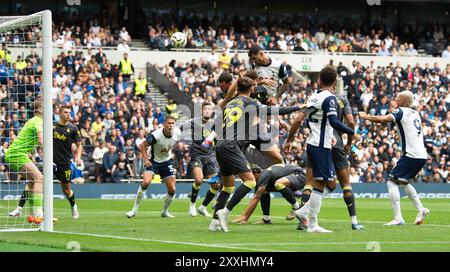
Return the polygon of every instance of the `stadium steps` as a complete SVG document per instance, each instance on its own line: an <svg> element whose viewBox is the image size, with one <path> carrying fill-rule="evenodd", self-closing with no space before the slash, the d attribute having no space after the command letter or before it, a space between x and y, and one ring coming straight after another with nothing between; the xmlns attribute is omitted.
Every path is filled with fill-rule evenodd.
<svg viewBox="0 0 450 272"><path fill-rule="evenodd" d="M152 78L148 78L149 85L148 90L146 94L146 104L150 102L151 100L152 104L154 110L156 107L160 107L163 112L166 113L165 108L168 103L168 98L166 94L162 93L162 92L151 79ZM191 116L183 116L180 112L178 121L184 121L188 120Z"/></svg>
<svg viewBox="0 0 450 272"><path fill-rule="evenodd" d="M146 101L147 103L151 101L154 109L159 106L163 112L168 102L168 99L166 95L161 92L161 91L151 79L152 78L148 78L149 86L148 85L148 90L146 94Z"/></svg>
<svg viewBox="0 0 450 272"><path fill-rule="evenodd" d="M149 47L147 43L144 39L132 39L132 41L130 43L130 47L138 49L148 49Z"/></svg>

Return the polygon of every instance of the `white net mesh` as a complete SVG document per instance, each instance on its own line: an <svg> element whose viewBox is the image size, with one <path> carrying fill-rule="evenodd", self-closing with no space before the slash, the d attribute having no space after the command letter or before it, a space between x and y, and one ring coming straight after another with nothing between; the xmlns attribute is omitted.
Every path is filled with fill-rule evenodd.
<svg viewBox="0 0 450 272"><path fill-rule="evenodd" d="M42 118L37 114L35 101L40 95L42 88L42 30L41 26L42 16L40 14L22 17L12 16L0 17L0 156L0 230L33 230L38 229L42 214L43 185L42 166L42 151L40 151L38 134L42 132ZM22 204L24 208L17 208ZM23 201L18 201L24 196Z"/></svg>

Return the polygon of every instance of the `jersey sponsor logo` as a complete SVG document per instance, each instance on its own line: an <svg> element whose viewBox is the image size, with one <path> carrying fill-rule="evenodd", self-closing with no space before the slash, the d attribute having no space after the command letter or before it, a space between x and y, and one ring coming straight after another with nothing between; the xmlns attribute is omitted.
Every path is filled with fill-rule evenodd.
<svg viewBox="0 0 450 272"><path fill-rule="evenodd" d="M60 132L54 131L53 136L54 134L54 139L58 139L64 141L68 138L63 134L58 133Z"/></svg>
<svg viewBox="0 0 450 272"><path fill-rule="evenodd" d="M344 104L342 100L340 100L337 96L336 99L340 108L344 108Z"/></svg>

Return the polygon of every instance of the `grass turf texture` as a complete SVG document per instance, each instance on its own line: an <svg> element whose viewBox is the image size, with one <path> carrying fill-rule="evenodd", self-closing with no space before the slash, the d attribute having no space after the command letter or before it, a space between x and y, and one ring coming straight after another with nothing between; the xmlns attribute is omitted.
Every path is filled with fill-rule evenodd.
<svg viewBox="0 0 450 272"><path fill-rule="evenodd" d="M130 220L124 215L132 206L133 200L77 200L81 217L77 220L71 219L70 208L67 201L55 200L55 215L59 220L55 225L55 231L63 233L24 232L10 233L0 233L0 251L67 251L68 242L75 241L79 243L82 251L200 251L204 252L219 251L261 251L265 252L278 251L328 251L332 252L349 251L372 251L369 242L375 241L380 243L380 251L450 251L450 202L446 199L425 199L422 203L432 211L424 225L418 226L412 224L416 215L416 211L408 199L402 199L402 211L407 224L403 226L386 227L382 224L393 219L389 199L357 199L358 218L365 227L364 231L352 231L346 207L342 199L324 199L319 219L320 225L335 232L330 234L314 234L296 230L296 220L288 221L284 219L290 208L283 198L272 199L272 225L252 225L251 223L261 218L261 211L259 207L250 219L249 225L238 225L229 223L230 233L207 231L211 219L200 216L192 219L188 214L188 200L175 200L170 210L177 218L160 218L162 200L143 200L138 215ZM246 199L233 210L230 221L240 214L246 206Z"/></svg>

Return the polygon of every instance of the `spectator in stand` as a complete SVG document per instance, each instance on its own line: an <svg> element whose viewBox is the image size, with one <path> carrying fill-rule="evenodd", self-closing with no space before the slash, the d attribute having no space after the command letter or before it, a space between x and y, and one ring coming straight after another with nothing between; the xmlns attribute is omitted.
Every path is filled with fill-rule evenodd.
<svg viewBox="0 0 450 272"><path fill-rule="evenodd" d="M103 174L102 178L103 182L111 182L112 180L112 173L113 167L115 163L118 159L118 154L117 149L115 145L111 145L109 148L109 151L104 154L103 159L102 168L103 166Z"/></svg>
<svg viewBox="0 0 450 272"><path fill-rule="evenodd" d="M97 183L101 182L101 176L103 162L103 158L104 154L108 152L109 148L105 146L105 142L103 140L99 140L96 144L92 157L94 159L95 165L95 179Z"/></svg>
<svg viewBox="0 0 450 272"><path fill-rule="evenodd" d="M120 183L129 178L129 177L134 175L132 171L131 165L127 159L126 154L122 152L120 152L117 159L114 163L111 171L112 173L112 182L116 183Z"/></svg>
<svg viewBox="0 0 450 272"><path fill-rule="evenodd" d="M133 161L133 173L134 173L136 178L140 178L143 176L144 168L145 170L144 164L144 160L142 154L142 153L139 149L136 153L136 157Z"/></svg>
<svg viewBox="0 0 450 272"><path fill-rule="evenodd" d="M130 52L130 48L127 43L126 40L121 40L121 41L117 46L117 50L123 52L128 53Z"/></svg>
<svg viewBox="0 0 450 272"><path fill-rule="evenodd" d="M445 58L450 58L450 45L448 45L446 49L446 51L445 49L442 53L442 57Z"/></svg>
<svg viewBox="0 0 450 272"><path fill-rule="evenodd" d="M119 69L124 80L128 82L130 79L131 75L133 75L135 70L131 60L128 59L128 54L126 53L123 54L123 59L121 60L119 65Z"/></svg>

